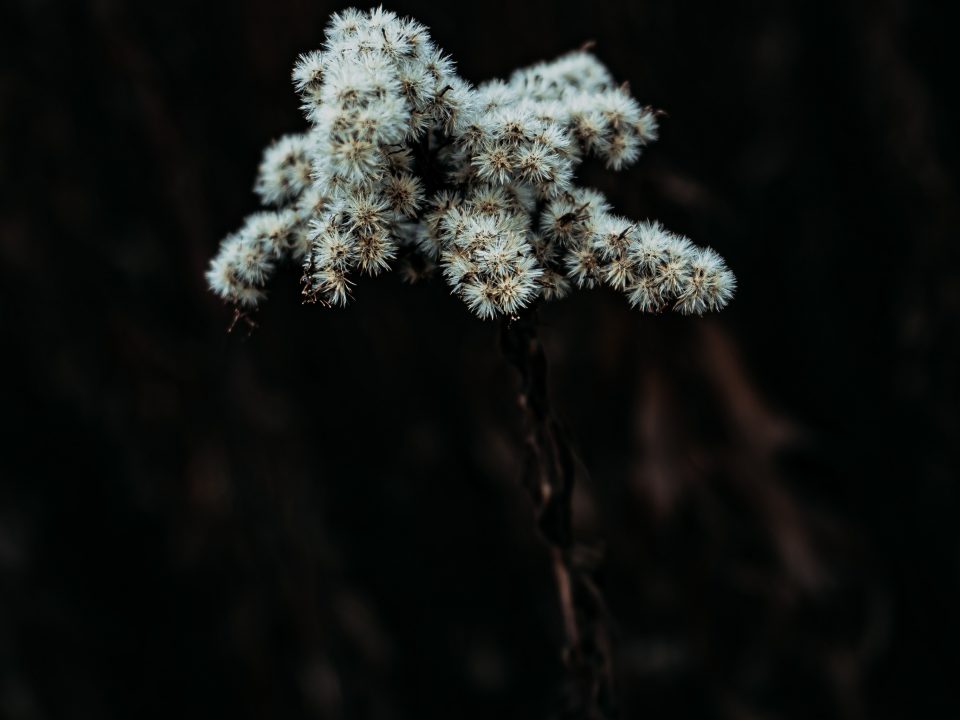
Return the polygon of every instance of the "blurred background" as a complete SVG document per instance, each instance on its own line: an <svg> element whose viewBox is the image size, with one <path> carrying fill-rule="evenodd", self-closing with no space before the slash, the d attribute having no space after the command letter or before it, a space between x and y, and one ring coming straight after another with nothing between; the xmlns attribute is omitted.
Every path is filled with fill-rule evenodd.
<svg viewBox="0 0 960 720"><path fill-rule="evenodd" d="M288 76L297 53L318 47L328 14L345 6L305 0L138 3L13 0L0 9L0 318L5 376L0 404L0 718L547 718L556 710L562 677L560 617L547 557L519 479L522 439L514 373L500 355L497 324L478 321L439 282L406 287L393 275L358 284L355 303L340 312L299 304L298 271L281 272L252 332L225 332L232 314L205 289L203 273L220 240L257 207L252 188L261 150L273 137L305 127ZM886 0L433 3L398 0L388 7L421 20L474 83L596 40L595 52L642 102L667 110L661 138L633 169L616 175L588 163L579 178L602 189L625 215L654 218L725 255L741 289L727 311L707 319L640 316L612 291L579 292L541 312L554 403L581 460L575 509L579 537L598 556L615 648L616 681L622 717L761 719L958 717L960 705L950 662L957 659L960 559L958 471L958 155L955 28L945 3Z"/></svg>

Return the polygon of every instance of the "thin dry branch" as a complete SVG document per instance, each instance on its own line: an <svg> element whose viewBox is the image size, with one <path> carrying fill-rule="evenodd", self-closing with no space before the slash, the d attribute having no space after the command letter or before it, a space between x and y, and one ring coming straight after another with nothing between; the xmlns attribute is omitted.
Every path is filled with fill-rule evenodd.
<svg viewBox="0 0 960 720"><path fill-rule="evenodd" d="M575 561L576 547L573 525L573 491L577 464L569 442L550 407L547 383L547 359L537 331L537 315L535 307L518 317L504 320L500 330L503 353L520 374L518 404L523 411L526 428L523 484L532 501L539 531L548 544L564 631L563 662L568 671L568 684L563 717L597 719L616 717L609 635L605 618L606 613L601 591L591 575L591 569Z"/></svg>

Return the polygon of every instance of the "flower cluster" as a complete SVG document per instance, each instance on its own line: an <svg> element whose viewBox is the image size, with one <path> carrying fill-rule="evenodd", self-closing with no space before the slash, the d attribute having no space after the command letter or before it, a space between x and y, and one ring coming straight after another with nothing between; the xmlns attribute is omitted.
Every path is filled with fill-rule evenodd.
<svg viewBox="0 0 960 720"><path fill-rule="evenodd" d="M397 265L409 279L439 270L456 294L482 319L515 314L539 297L549 300L564 297L572 288L604 284L625 293L632 305L644 311L672 309L697 314L722 308L731 299L736 281L720 256L650 222L633 222L615 214L601 193L575 185L575 171L586 155L596 156L614 171L636 162L644 146L657 138L657 113L638 104L593 55L584 50L516 71L507 81L495 80L473 87L456 74L452 60L434 45L425 26L380 8L364 13L351 9L332 15L322 49L299 57L292 78L311 128L306 133L285 136L265 149L255 188L267 210L250 215L240 230L226 237L206 276L212 289L225 300L248 307L258 304L275 265L287 258L303 263L304 298L342 306L350 299L354 274L375 275Z"/></svg>

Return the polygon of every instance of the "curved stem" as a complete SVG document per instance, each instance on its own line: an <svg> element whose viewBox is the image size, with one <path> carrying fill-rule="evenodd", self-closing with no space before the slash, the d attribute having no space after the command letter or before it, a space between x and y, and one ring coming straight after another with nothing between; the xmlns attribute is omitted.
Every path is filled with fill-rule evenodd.
<svg viewBox="0 0 960 720"><path fill-rule="evenodd" d="M533 503L539 531L548 544L562 618L564 635L563 661L568 671L567 697L563 717L599 719L615 717L609 640L602 594L591 576L590 569L577 562L573 528L573 494L576 466L575 456L565 435L550 406L547 385L547 361L537 330L537 315L535 307L519 317L504 320L500 330L503 353L520 374L518 403L525 415L526 449L523 483Z"/></svg>

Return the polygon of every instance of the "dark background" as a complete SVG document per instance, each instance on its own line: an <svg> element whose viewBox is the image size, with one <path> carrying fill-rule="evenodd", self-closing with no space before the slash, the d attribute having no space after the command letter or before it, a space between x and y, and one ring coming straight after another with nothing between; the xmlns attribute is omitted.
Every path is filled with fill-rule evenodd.
<svg viewBox="0 0 960 720"><path fill-rule="evenodd" d="M319 47L326 16L341 5L302 1L79 3L20 0L0 10L0 323L5 371L0 408L0 718L543 718L556 708L562 675L560 621L547 558L518 479L522 439L515 377L500 354L496 324L476 321L441 283L404 287L394 275L360 283L355 304L340 312L300 304L296 270L278 276L253 334L225 332L231 313L206 290L202 275L221 238L257 207L252 186L262 146L304 126L288 76L298 52ZM582 460L575 513L583 542L604 556L601 576L613 627L622 717L767 719L956 717L960 710L950 661L956 660L959 557L957 476L958 238L956 28L944 1L677 2L394 2L390 8L418 17L475 83L596 40L596 54L645 102L667 110L661 138L635 168L616 176L590 164L580 173L627 215L655 218L724 254L741 285L729 309L710 319L640 316L611 291L580 292L541 313L554 401Z"/></svg>

